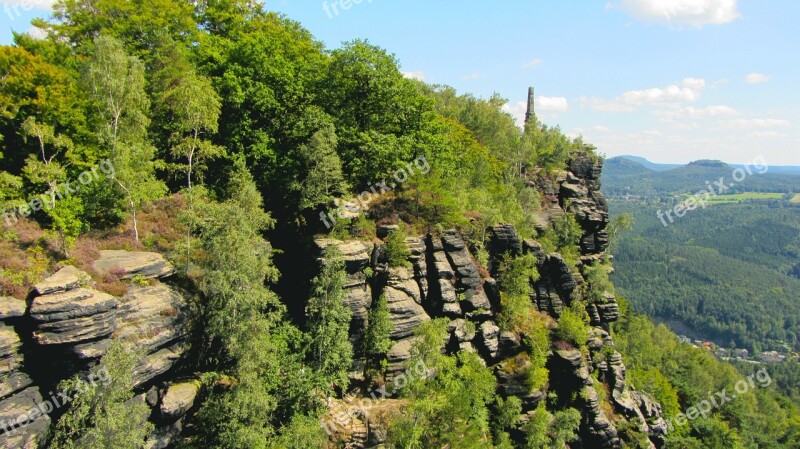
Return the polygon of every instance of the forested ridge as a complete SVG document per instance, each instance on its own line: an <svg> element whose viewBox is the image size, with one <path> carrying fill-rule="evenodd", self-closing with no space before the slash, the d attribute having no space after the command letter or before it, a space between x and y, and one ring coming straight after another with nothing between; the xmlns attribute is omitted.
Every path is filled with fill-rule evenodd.
<svg viewBox="0 0 800 449"><path fill-rule="evenodd" d="M52 20L34 23L48 33L44 40L15 34L15 45L0 47L0 205L4 210L0 255L0 381L0 426L20 427L7 440L10 447L95 448L336 448L341 447L452 448L797 448L799 409L776 388L765 388L674 431L664 426L714 390L731 387L744 378L731 367L678 342L673 334L617 303L608 255L607 204L598 190L602 158L594 147L532 117L521 130L502 108L506 101L498 96L485 99L403 77L392 53L359 39L328 50L298 23L250 1L58 0ZM69 406L14 423L39 383L45 400L50 389L72 395ZM381 420L338 420L335 409L353 398L379 410ZM150 295L173 302L144 311L132 306ZM765 338L787 338L795 325L764 329ZM87 384L86 371L109 374L108 382ZM170 363L153 364L153 345ZM177 324L187 331L178 337L169 334ZM764 262L784 268L789 258ZM342 201L361 206L343 213ZM125 260L126 270L108 261Z"/></svg>

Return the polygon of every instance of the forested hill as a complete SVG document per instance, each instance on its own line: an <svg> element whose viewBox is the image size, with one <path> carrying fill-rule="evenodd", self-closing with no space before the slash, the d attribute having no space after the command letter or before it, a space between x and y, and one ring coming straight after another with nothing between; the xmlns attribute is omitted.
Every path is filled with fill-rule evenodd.
<svg viewBox="0 0 800 449"><path fill-rule="evenodd" d="M359 39L328 50L300 24L247 0L185 2L176 0L60 0L50 21L37 21L46 38L15 35L15 45L0 47L0 207L4 207L0 254L0 442L9 449L46 447L60 449L216 448L225 449L392 448L796 448L800 443L800 412L769 384L768 372L748 379L632 312L610 281L609 245L621 229L610 224L608 202L600 190L603 161L593 146L539 121L532 108L523 130L501 109L506 101L496 96L486 99L404 78L392 53ZM737 401L716 404L699 417L710 391L738 391L743 381L749 392Z"/></svg>
<svg viewBox="0 0 800 449"><path fill-rule="evenodd" d="M664 197L683 194L692 194L707 189L720 179L724 179L726 189L720 193L734 194L745 192L797 193L800 171L795 172L796 167L770 167L768 162L760 159L745 165L730 165L720 161L700 160L678 167L649 165L625 156L607 159L605 166L603 191L610 196L622 196L626 195L656 197Z"/></svg>

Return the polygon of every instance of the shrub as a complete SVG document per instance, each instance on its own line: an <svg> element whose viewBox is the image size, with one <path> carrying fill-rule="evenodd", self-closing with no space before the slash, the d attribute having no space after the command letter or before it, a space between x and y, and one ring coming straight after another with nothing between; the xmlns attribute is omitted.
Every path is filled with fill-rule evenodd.
<svg viewBox="0 0 800 449"><path fill-rule="evenodd" d="M406 235L401 225L398 230L391 233L385 240L385 244L383 248L385 253L385 257L390 267L398 267L410 265L407 258L411 255L411 253L406 243Z"/></svg>
<svg viewBox="0 0 800 449"><path fill-rule="evenodd" d="M582 314L576 311L577 307L564 308L561 316L558 322L558 326L556 330L556 336L558 339L580 347L585 345L588 338L589 327L583 320ZM580 303L576 302L576 303L579 307Z"/></svg>

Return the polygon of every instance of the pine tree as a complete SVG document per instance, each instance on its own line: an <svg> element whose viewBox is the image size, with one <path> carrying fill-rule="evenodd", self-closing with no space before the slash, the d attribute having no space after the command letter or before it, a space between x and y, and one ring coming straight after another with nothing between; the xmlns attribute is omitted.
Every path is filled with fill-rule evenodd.
<svg viewBox="0 0 800 449"><path fill-rule="evenodd" d="M311 345L311 355L315 365L325 379L345 389L348 381L347 372L353 362L353 349L349 339L349 325L351 318L351 311L345 303L345 294L344 287L346 280L346 275L343 257L339 249L332 245L324 249L322 272L313 280L312 295L306 309Z"/></svg>

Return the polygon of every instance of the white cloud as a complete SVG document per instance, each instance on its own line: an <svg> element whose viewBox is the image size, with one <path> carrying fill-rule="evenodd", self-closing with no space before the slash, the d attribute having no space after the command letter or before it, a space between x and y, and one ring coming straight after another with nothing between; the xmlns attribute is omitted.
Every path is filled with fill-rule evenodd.
<svg viewBox="0 0 800 449"><path fill-rule="evenodd" d="M19 10L19 12L25 11L29 11L33 9L45 9L49 10L55 2L55 0L0 0L0 4L6 4L10 5L9 8L13 10L15 8Z"/></svg>
<svg viewBox="0 0 800 449"><path fill-rule="evenodd" d="M525 62L522 66L524 68L529 68L527 69L534 68L543 63L543 60L538 58Z"/></svg>
<svg viewBox="0 0 800 449"><path fill-rule="evenodd" d="M723 105L714 105L700 108L690 107L680 107L667 109L654 112L655 115L660 117L666 121L675 121L684 118L689 118L700 119L720 117L729 117L739 115L739 111L731 107Z"/></svg>
<svg viewBox="0 0 800 449"><path fill-rule="evenodd" d="M403 72L403 75L405 78L418 80L420 81L424 81L425 79L425 75L423 71L411 71L407 72Z"/></svg>
<svg viewBox="0 0 800 449"><path fill-rule="evenodd" d="M737 0L622 0L617 4L613 4L609 7L619 7L638 20L648 22L659 22L682 26L700 27L712 24L718 25L732 22L741 16L737 6Z"/></svg>
<svg viewBox="0 0 800 449"><path fill-rule="evenodd" d="M538 111L542 111L565 112L568 110L568 100L564 97L550 97L540 96L535 98L535 109Z"/></svg>
<svg viewBox="0 0 800 449"><path fill-rule="evenodd" d="M31 26L26 32L27 35L34 39L36 39L41 40L46 38L48 33L44 30L40 28L33 26Z"/></svg>
<svg viewBox="0 0 800 449"><path fill-rule="evenodd" d="M680 85L675 84L662 88L653 88L641 90L634 90L623 93L620 97L610 101L596 98L588 99L582 99L589 107L598 111L611 112L621 112L632 111L644 106L679 104L685 102L692 102L698 99L706 85L705 80L697 78L685 78Z"/></svg>
<svg viewBox="0 0 800 449"><path fill-rule="evenodd" d="M527 103L524 101L519 101L513 104L509 103L503 105L502 110L507 113L514 117L515 121L518 126L523 126L525 119L525 115L527 111Z"/></svg>
<svg viewBox="0 0 800 449"><path fill-rule="evenodd" d="M766 75L759 73L751 73L746 76L746 82L749 84L755 84L764 83L770 80L770 77Z"/></svg>
<svg viewBox="0 0 800 449"><path fill-rule="evenodd" d="M569 108L568 100L564 97L553 97L537 96L535 100L534 106L538 116L541 118L543 114L540 112L566 112ZM517 101L519 102L505 104L502 108L503 111L511 115L515 120L518 126L523 126L527 109L527 101Z"/></svg>
<svg viewBox="0 0 800 449"><path fill-rule="evenodd" d="M782 137L785 137L785 135L774 131L755 131L757 132L752 132L747 135L748 138L753 139L770 139Z"/></svg>
<svg viewBox="0 0 800 449"><path fill-rule="evenodd" d="M607 133L612 131L611 130L611 129L605 126L601 125L597 125L587 128L576 128L575 131L576 133L581 134L585 132Z"/></svg>
<svg viewBox="0 0 800 449"><path fill-rule="evenodd" d="M730 126L742 128L769 128L790 126L791 123L787 120L783 119L738 119L727 122Z"/></svg>
<svg viewBox="0 0 800 449"><path fill-rule="evenodd" d="M472 72L474 73L464 75L460 78L463 80L477 80L482 78L482 74L478 72Z"/></svg>

